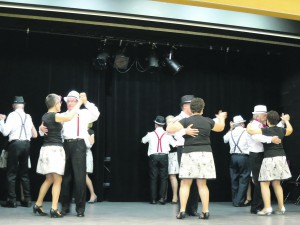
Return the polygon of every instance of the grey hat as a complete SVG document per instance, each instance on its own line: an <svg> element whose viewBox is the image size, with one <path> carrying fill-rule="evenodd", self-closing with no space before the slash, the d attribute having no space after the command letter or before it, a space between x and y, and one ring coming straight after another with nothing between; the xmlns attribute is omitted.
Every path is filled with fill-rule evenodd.
<svg viewBox="0 0 300 225"><path fill-rule="evenodd" d="M165 118L162 116L158 115L154 121L156 124L161 125L165 125Z"/></svg>
<svg viewBox="0 0 300 225"><path fill-rule="evenodd" d="M13 104L25 104L23 96L15 96L13 102Z"/></svg>
<svg viewBox="0 0 300 225"><path fill-rule="evenodd" d="M181 101L180 104L181 106L186 103L190 103L194 98L194 95L185 95L181 97Z"/></svg>

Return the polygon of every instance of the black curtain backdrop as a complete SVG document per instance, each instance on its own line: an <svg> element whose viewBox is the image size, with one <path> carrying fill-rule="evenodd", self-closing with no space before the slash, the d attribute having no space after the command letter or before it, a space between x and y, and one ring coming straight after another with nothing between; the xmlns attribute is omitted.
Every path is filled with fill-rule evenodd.
<svg viewBox="0 0 300 225"><path fill-rule="evenodd" d="M289 55L270 55L252 52L235 52L213 51L194 48L181 48L175 51L174 57L184 66L183 72L175 76L168 75L163 70L153 74L138 72L134 66L128 73L123 74L110 67L107 71L96 71L92 64L92 58L96 55L99 41L89 39L48 35L25 34L11 32L1 33L0 56L1 90L0 113L8 114L11 110L11 103L14 95L23 95L26 102L26 111L31 114L36 128L40 125L41 117L46 111L44 100L48 93L57 93L65 97L70 90L85 91L89 99L98 106L101 113L99 120L94 123L96 142L93 148L94 160L94 173L92 177L96 192L100 200L119 201L149 201L149 187L147 145L141 144L141 138L149 131L154 129L153 121L157 114L164 116L180 114L179 100L182 95L193 94L204 99L206 104L204 116L213 117L219 110L228 111L227 125L223 133L212 133L211 139L217 174L217 179L207 182L210 189L211 201L230 201L231 197L229 171L229 146L223 143L223 136L229 128L229 122L234 115L240 114L249 121L252 116L253 107L258 104L266 104L269 109L274 109L282 112L285 105L281 103L283 81L288 79L290 71L288 64ZM35 173L36 165L42 141L41 136L32 142L31 157L32 165L31 174L32 192L33 200L37 198L39 187L45 178ZM110 188L102 188L102 182L110 182ZM5 187L1 184L1 192L2 200L5 193ZM111 157L111 162L104 163L104 157ZM4 182L4 173L2 169L0 179ZM144 48L134 51L144 51L140 55L146 54ZM292 99L298 97L290 95ZM276 76L283 79L275 79ZM293 155L299 156L299 152ZM296 69L291 72L295 73Z"/></svg>

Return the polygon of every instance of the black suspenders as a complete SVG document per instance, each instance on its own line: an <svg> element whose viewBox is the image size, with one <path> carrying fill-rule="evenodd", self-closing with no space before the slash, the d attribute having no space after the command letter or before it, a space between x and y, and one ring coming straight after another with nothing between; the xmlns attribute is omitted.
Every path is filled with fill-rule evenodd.
<svg viewBox="0 0 300 225"><path fill-rule="evenodd" d="M25 128L25 124L27 117L26 113L25 116L24 122L20 114L17 112L17 113L19 116L21 120L22 124L21 131L20 130L19 140L20 140L22 133L23 129L25 134L26 140L27 138L26 129Z"/></svg>
<svg viewBox="0 0 300 225"><path fill-rule="evenodd" d="M244 130L239 137L237 142L235 142L231 131L231 137L233 142L235 146L234 147L234 152L232 153L235 153L237 148L238 148L238 149L242 155L242 152L239 146L238 145L241 138L241 137L245 131L246 130Z"/></svg>

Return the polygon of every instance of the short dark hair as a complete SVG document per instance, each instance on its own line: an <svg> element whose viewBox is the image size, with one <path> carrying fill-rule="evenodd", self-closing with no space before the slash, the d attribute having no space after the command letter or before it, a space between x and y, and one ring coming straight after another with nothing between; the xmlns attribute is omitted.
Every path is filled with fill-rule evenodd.
<svg viewBox="0 0 300 225"><path fill-rule="evenodd" d="M191 101L190 108L192 113L201 113L201 112L204 108L205 104L204 100L201 98L195 98Z"/></svg>
<svg viewBox="0 0 300 225"><path fill-rule="evenodd" d="M267 115L267 119L271 125L275 125L278 124L279 120L280 122L280 117L278 113L279 112L277 112L273 110L272 110L268 112Z"/></svg>
<svg viewBox="0 0 300 225"><path fill-rule="evenodd" d="M52 108L59 100L59 96L55 94L50 94L46 97L45 102L45 103L48 109Z"/></svg>

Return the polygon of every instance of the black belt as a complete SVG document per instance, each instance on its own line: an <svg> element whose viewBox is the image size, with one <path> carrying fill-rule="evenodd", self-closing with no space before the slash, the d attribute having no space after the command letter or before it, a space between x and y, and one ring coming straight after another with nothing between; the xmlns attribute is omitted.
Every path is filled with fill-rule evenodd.
<svg viewBox="0 0 300 225"><path fill-rule="evenodd" d="M64 139L64 142L70 143L68 142L77 142L85 139L78 138L76 139Z"/></svg>
<svg viewBox="0 0 300 225"><path fill-rule="evenodd" d="M29 140L13 140L8 143L21 142L29 142Z"/></svg>
<svg viewBox="0 0 300 225"><path fill-rule="evenodd" d="M167 153L153 153L155 154L151 154L154 155L167 155Z"/></svg>
<svg viewBox="0 0 300 225"><path fill-rule="evenodd" d="M245 156L250 156L248 154L238 153L233 153L230 155L234 155Z"/></svg>

